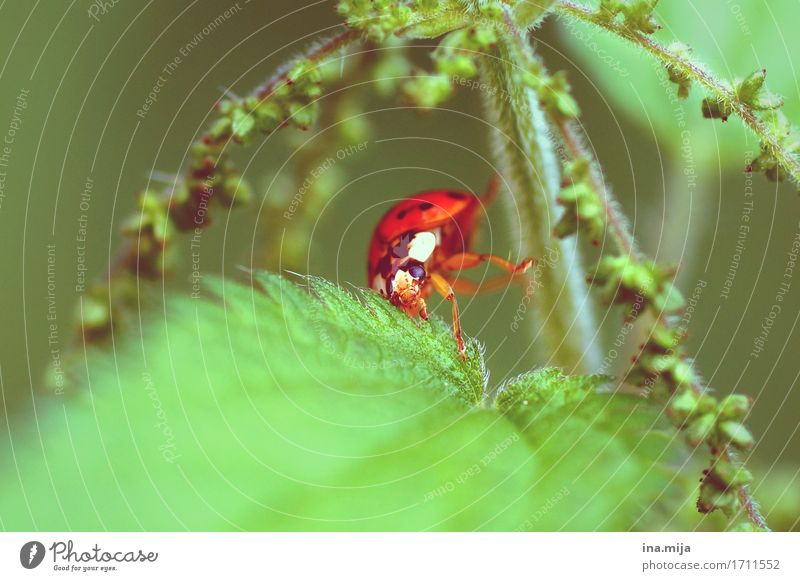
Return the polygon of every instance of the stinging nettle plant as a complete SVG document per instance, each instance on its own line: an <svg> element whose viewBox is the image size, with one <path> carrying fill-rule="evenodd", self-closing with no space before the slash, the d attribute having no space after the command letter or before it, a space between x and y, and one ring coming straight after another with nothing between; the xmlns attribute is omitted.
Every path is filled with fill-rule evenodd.
<svg viewBox="0 0 800 581"><path fill-rule="evenodd" d="M765 173L766 179L800 181L800 132L781 112L782 99L766 90L764 69L731 83L720 80L695 59L689 46L678 41L663 45L651 36L661 27L652 13L658 0L605 0L591 5L562 0L341 0L336 8L344 21L344 30L307 48L246 98L227 96L217 104L214 121L192 147L185 174L164 190L139 193L139 207L122 229L129 242L107 276L99 280L83 303L81 325L83 336L101 346L111 332L124 328L127 312L137 303L140 281L165 276L177 234L207 227L213 207L246 204L252 196L230 160L229 148L287 128L305 130L320 122L327 131L294 161L300 175L343 142L354 143L370 132L367 122L358 116L358 97L371 90L423 109L435 109L466 83L481 83L496 164L507 191L510 224L518 224L522 255L541 257L554 253L559 257L537 271L535 300L537 330L544 338L549 362L575 376L544 370L505 385L494 402L487 397L480 345L470 342L470 362L459 363L445 341L402 356L420 357L445 388L443 393L476 410L490 409L520 429L526 442L538 422L554 421L531 411L533 406L574 411L591 399L598 412L586 414L587 425L607 423L606 413L647 414L663 406L666 418L691 447L708 450L696 502L699 512L724 511L733 530L769 530L747 487L753 478L740 459L755 443L745 423L752 402L744 395L717 397L709 390L686 348L681 319L684 299L673 283L674 271L652 261L639 248L577 120L581 112L563 72L550 72L530 42L536 28L549 16L586 23L636 46L663 65L681 98L698 89L707 95L697 117L726 120L735 116L759 139L761 150L749 169ZM315 299L304 299L266 274L253 274L272 301L283 300L298 319L306 315L297 307L303 300L320 301L329 308L313 306L311 326L330 328L323 343L346 362L351 349L378 362L392 359L390 345L384 342L363 353L341 337L353 323L368 334L371 323L357 320L352 296L320 280L305 281ZM597 330L585 297L592 291L605 304L618 305L627 314L626 325L639 320L649 329L639 353L622 378L584 377L599 367L591 341ZM289 252L306 242L311 216L339 187L342 176L333 171L312 185L290 223L280 221L287 199L267 200L267 223L276 225L268 233L266 262L276 267L281 235ZM388 306L367 296L364 317L380 322L372 331L398 341L406 328L413 341L413 328L396 317ZM436 42L427 71L412 63L407 49L423 39ZM602 248L599 262L580 271L579 239ZM602 391L634 391L630 404L604 405ZM657 415L642 423L640 434L661 429ZM283 256L282 267L299 265L301 257ZM635 526L599 520L591 526ZM447 333L436 324L434 333L437 341ZM644 467L634 444L628 452ZM343 314L336 324L331 319L338 308ZM379 324L398 326L391 333ZM220 290L223 301L234 300Z"/></svg>

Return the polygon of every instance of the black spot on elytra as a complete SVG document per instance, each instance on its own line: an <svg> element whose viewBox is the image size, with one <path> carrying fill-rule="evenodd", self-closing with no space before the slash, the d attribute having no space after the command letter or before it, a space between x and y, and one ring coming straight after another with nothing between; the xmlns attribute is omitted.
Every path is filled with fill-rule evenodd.
<svg viewBox="0 0 800 581"><path fill-rule="evenodd" d="M422 211L425 211L433 207L433 204L429 202L424 202L420 204L419 204L418 208Z"/></svg>
<svg viewBox="0 0 800 581"><path fill-rule="evenodd" d="M407 213L407 210L402 210L397 213L397 219L402 220L404 219Z"/></svg>
<svg viewBox="0 0 800 581"><path fill-rule="evenodd" d="M447 192L448 197L459 200L464 198L464 194L457 192L449 191L451 192Z"/></svg>

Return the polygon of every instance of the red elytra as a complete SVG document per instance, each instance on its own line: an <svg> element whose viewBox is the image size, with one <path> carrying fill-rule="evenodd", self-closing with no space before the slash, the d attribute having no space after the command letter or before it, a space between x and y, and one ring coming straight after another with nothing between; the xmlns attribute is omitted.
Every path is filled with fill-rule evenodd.
<svg viewBox="0 0 800 581"><path fill-rule="evenodd" d="M412 195L394 205L378 223L371 239L368 261L368 283L372 288L410 316L419 316L427 321L428 315L425 299L434 289L452 304L453 326L459 356L466 358L455 292L472 294L489 291L504 286L523 273L535 262L530 257L516 265L502 258L489 254L478 254L470 251L479 211L492 201L498 191L498 182L496 178L491 181L484 196L450 190L433 190ZM508 273L479 284L457 278L460 271L478 266L488 260Z"/></svg>

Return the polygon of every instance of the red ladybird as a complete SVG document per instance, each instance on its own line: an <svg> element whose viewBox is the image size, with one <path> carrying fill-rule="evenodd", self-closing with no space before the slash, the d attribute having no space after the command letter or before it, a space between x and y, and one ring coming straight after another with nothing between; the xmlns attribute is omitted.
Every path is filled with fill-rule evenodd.
<svg viewBox="0 0 800 581"><path fill-rule="evenodd" d="M413 318L418 315L426 321L428 317L425 299L434 289L452 304L453 327L459 355L466 358L455 291L473 294L498 288L524 272L535 262L529 257L517 265L497 256L472 252L470 248L480 207L490 203L497 193L498 183L496 178L491 181L486 193L482 198L470 193L447 190L434 190L413 195L399 202L388 211L379 222L372 236L368 260L368 282L369 286ZM487 261L491 262L507 271L508 274L492 279L479 286L472 282L458 279L458 274L461 270L475 267Z"/></svg>

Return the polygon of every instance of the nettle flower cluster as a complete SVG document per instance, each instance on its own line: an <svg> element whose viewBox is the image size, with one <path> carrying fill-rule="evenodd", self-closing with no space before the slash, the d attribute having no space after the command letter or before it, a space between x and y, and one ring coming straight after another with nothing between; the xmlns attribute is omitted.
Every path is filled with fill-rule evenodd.
<svg viewBox="0 0 800 581"><path fill-rule="evenodd" d="M175 235L182 232L198 233L212 224L211 214L215 205L228 208L248 203L252 197L249 186L236 171L228 155L230 143L247 144L257 135L271 133L287 126L307 130L317 119L324 78L320 60L343 44L346 39L335 39L332 44L315 46L320 56L297 59L263 86L244 98L230 97L221 100L215 105L216 118L205 133L192 144L185 174L161 191L145 190L137 194L138 208L124 221L121 232L129 240L106 281L100 281L90 288L83 306L82 333L90 339L104 338L111 331L112 321L121 321L123 308L137 303L138 278L157 279L166 275L172 262Z"/></svg>
<svg viewBox="0 0 800 581"><path fill-rule="evenodd" d="M800 155L800 129L791 126L786 116L779 109L785 104L782 97L768 91L765 86L766 76L766 69L761 69L744 78L735 82L723 82L723 86L728 93L735 96L736 101L747 108L755 114L760 114L760 119L768 129L770 134L775 137L781 149L795 157ZM781 167L780 161L775 155L769 141L762 140L760 154L747 169L751 171L762 172L772 181L784 181L790 173ZM726 120L736 112L733 103L717 97L703 99L702 111L705 118ZM680 95L685 97L688 93L685 78L678 78Z"/></svg>
<svg viewBox="0 0 800 581"><path fill-rule="evenodd" d="M752 164L752 170L763 172L770 181L790 180L800 188L800 128L792 124L781 110L783 98L768 91L765 84L767 70L759 69L744 78L733 81L720 80L699 61L695 59L690 46L677 40L663 46L648 36L659 28L651 15L658 0L603 0L597 9L567 0L556 8L560 13L583 22L596 25L634 44L663 63L672 81L678 86L678 97L687 98L692 84L697 85L708 94L702 104L703 117L727 121L730 116L737 116L760 140L761 154Z"/></svg>
<svg viewBox="0 0 800 581"><path fill-rule="evenodd" d="M124 220L120 231L127 241L106 279L91 286L84 300L81 327L83 335L90 339L101 339L110 333L113 319L122 320L124 308L137 303L138 279L159 279L168 272L174 258L174 240L177 233L199 231L210 226L213 204L228 207L247 203L251 197L250 189L237 173L224 151L226 141L210 132L192 146L186 175L160 191L146 189L137 194L137 210Z"/></svg>
<svg viewBox="0 0 800 581"><path fill-rule="evenodd" d="M98 286L90 316L83 323L88 335L98 337L110 329L111 310L134 296L136 278L163 276L167 253L175 233L209 226L208 205L229 206L245 202L250 195L225 154L230 143L247 144L256 137L289 127L305 130L317 123L328 104L326 92L338 76L328 73L329 65L359 41L381 49L375 58L363 58L352 74L363 76L380 96L403 99L426 111L437 107L472 79L491 88L494 119L517 142L514 147L496 147L497 165L510 171L515 204L531 217L520 236L542 255L545 242L577 235L602 248L603 255L586 277L606 304L637 306L626 310L647 323L646 338L624 379L647 395L664 397L668 417L693 446L707 445L712 457L703 478L697 507L704 513L722 508L742 528L768 528L746 488L752 477L736 458L753 445L753 437L744 424L751 402L738 394L720 399L710 393L685 348L685 333L679 324L685 301L672 282L674 272L649 260L636 246L627 223L577 123L580 111L563 72L550 73L531 47L526 35L550 12L593 25L631 43L664 64L681 97L687 97L694 83L708 94L698 115L725 120L735 114L760 138L762 153L751 165L772 180L790 178L800 184L800 134L779 110L783 101L766 90L763 69L735 83L722 83L695 60L684 43L660 44L650 36L661 28L653 15L657 0L603 0L596 6L553 0L341 0L336 7L345 22L345 32L309 48L248 97L223 99L216 108L216 119L192 150L185 176L163 192L147 191L140 195L140 206L123 228L130 242L110 278L114 291L109 302L108 280ZM405 49L412 40L438 38L430 71L414 66ZM554 302L543 306L554 309L543 332L556 336L555 344L569 343L558 324L560 307ZM543 231L551 222L536 215L556 200L562 209L554 232ZM553 279L548 286L561 289L570 281ZM555 176L556 191L547 192L547 177ZM547 276L564 276L555 264ZM302 220L285 225L289 234ZM299 214L315 205L300 205Z"/></svg>

